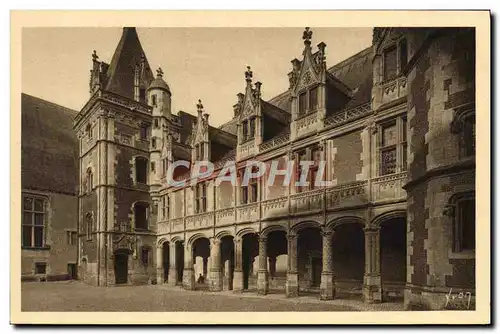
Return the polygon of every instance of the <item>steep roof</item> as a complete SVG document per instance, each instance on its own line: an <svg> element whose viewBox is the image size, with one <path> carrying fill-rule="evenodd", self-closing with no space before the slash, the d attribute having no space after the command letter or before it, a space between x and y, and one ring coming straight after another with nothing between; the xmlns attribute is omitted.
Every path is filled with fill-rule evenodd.
<svg viewBox="0 0 500 334"><path fill-rule="evenodd" d="M22 189L41 190L60 193L76 194L78 187L78 142L73 127L73 119L78 112L33 96L22 94L21 105L21 185Z"/></svg>
<svg viewBox="0 0 500 334"><path fill-rule="evenodd" d="M144 73L142 73L142 78L146 89L154 78L153 74L150 67L139 39L135 28L125 27L120 40L108 68L106 75L106 82L105 90L113 92L132 99L134 98L134 80L135 66L141 64L144 56L145 68Z"/></svg>

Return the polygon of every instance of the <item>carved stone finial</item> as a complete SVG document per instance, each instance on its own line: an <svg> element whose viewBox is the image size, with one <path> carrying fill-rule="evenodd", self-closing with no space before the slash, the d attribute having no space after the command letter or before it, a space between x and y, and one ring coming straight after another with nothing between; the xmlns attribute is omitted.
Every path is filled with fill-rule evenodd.
<svg viewBox="0 0 500 334"><path fill-rule="evenodd" d="M157 73L157 77L161 77L160 78L162 77L164 73L162 69L161 68L160 66L156 71Z"/></svg>
<svg viewBox="0 0 500 334"><path fill-rule="evenodd" d="M199 99L197 105L196 104L197 108L197 109L199 113L203 112L203 107L201 99Z"/></svg>
<svg viewBox="0 0 500 334"><path fill-rule="evenodd" d="M306 27L303 33L303 37L302 37L304 41L304 44L308 46L311 44L312 32L309 27Z"/></svg>
<svg viewBox="0 0 500 334"><path fill-rule="evenodd" d="M93 61L97 61L98 57L99 58L96 52L96 50L93 50L93 52L92 57Z"/></svg>
<svg viewBox="0 0 500 334"><path fill-rule="evenodd" d="M247 71L245 73L245 78L248 83L252 81L253 73L250 66L247 66Z"/></svg>
<svg viewBox="0 0 500 334"><path fill-rule="evenodd" d="M260 82L255 82L255 86L257 94L260 95L261 91L261 89L262 83Z"/></svg>

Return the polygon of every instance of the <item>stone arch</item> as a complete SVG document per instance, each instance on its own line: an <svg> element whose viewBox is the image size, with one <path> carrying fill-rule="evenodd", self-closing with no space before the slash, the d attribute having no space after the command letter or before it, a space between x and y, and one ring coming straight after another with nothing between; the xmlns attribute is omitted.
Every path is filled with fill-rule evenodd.
<svg viewBox="0 0 500 334"><path fill-rule="evenodd" d="M336 228L341 225L348 224L361 224L364 226L366 225L365 221L363 218L356 216L345 216L343 217L335 218L326 224L326 230L331 231L332 231Z"/></svg>
<svg viewBox="0 0 500 334"><path fill-rule="evenodd" d="M231 232L227 230L223 230L223 231L218 232L215 236L216 239L221 240L223 237L228 236L234 237L232 233Z"/></svg>
<svg viewBox="0 0 500 334"><path fill-rule="evenodd" d="M136 206L140 206L145 208L145 218L144 216L145 222L144 222L146 230L148 227L149 229L151 212L151 207L150 203L146 200L137 200L132 203L129 211L129 215L131 219L131 226L136 230L137 226Z"/></svg>
<svg viewBox="0 0 500 334"><path fill-rule="evenodd" d="M243 229L239 231L236 233L236 237L241 238L245 235L248 234L257 234L257 231L253 228L243 228Z"/></svg>
<svg viewBox="0 0 500 334"><path fill-rule="evenodd" d="M179 241L179 242L183 242L183 239L179 236L176 236L172 237L170 241L171 243L175 243Z"/></svg>
<svg viewBox="0 0 500 334"><path fill-rule="evenodd" d="M201 238L209 238L203 233L196 233L190 237L187 242L189 246L192 246L195 241Z"/></svg>
<svg viewBox="0 0 500 334"><path fill-rule="evenodd" d="M169 240L167 238L163 237L161 238L157 241L157 242L156 246L158 247L162 247L165 242L169 242Z"/></svg>
<svg viewBox="0 0 500 334"><path fill-rule="evenodd" d="M265 228L260 232L260 236L265 237L267 237L269 233L276 231L282 231L286 233L288 233L288 232L287 228L281 225L272 225Z"/></svg>
<svg viewBox="0 0 500 334"><path fill-rule="evenodd" d="M310 227L321 228L322 224L314 220L306 220L298 223L291 227L290 232L290 234L295 234L301 230L305 228Z"/></svg>
<svg viewBox="0 0 500 334"><path fill-rule="evenodd" d="M381 224L385 221L396 218L404 218L406 219L407 212L404 210L399 209L397 210L393 210L380 214L373 219L371 225L375 227L379 228Z"/></svg>

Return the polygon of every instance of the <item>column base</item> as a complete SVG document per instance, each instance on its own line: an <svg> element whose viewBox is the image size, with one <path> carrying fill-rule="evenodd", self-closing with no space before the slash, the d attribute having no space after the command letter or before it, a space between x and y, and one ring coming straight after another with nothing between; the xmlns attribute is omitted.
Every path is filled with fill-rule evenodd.
<svg viewBox="0 0 500 334"><path fill-rule="evenodd" d="M164 284L165 280L164 273L164 268L157 268L156 273L156 283L157 285Z"/></svg>
<svg viewBox="0 0 500 334"><path fill-rule="evenodd" d="M268 273L267 271L258 271L257 282L257 290L258 294L264 295L268 294L269 290L269 286Z"/></svg>
<svg viewBox="0 0 500 334"><path fill-rule="evenodd" d="M299 284L298 273L289 273L287 274L286 285L286 297L292 298L294 297L298 297L299 293Z"/></svg>
<svg viewBox="0 0 500 334"><path fill-rule="evenodd" d="M382 303L382 292L381 279L380 275L370 276L365 275L364 279L363 292L363 298L365 303L369 304Z"/></svg>
<svg viewBox="0 0 500 334"><path fill-rule="evenodd" d="M239 293L243 292L244 288L244 284L243 271L236 271L235 269L234 273L233 282L233 292L238 293Z"/></svg>
<svg viewBox="0 0 500 334"><path fill-rule="evenodd" d="M184 269L183 274L183 288L187 290L195 290L195 280L194 269Z"/></svg>
<svg viewBox="0 0 500 334"><path fill-rule="evenodd" d="M335 285L334 274L331 272L322 272L321 276L320 291L320 299L323 300L330 300L334 299L335 295Z"/></svg>
<svg viewBox="0 0 500 334"><path fill-rule="evenodd" d="M209 289L211 291L222 291L222 274L221 270L211 270L210 274Z"/></svg>
<svg viewBox="0 0 500 334"><path fill-rule="evenodd" d="M169 271L168 282L167 282L169 286L176 286L177 284L177 269L175 268L170 268Z"/></svg>

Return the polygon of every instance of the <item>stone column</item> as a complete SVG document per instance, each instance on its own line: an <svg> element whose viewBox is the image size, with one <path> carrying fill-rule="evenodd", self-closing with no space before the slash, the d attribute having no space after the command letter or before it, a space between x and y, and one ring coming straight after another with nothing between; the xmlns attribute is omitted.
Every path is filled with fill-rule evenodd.
<svg viewBox="0 0 500 334"><path fill-rule="evenodd" d="M334 231L323 231L322 235L323 237L322 264L322 268L320 290L320 300L330 300L334 298L335 294L335 285L333 269L332 247L333 237Z"/></svg>
<svg viewBox="0 0 500 334"><path fill-rule="evenodd" d="M184 249L184 261L183 282L184 280L183 285L184 289L189 290L195 290L195 277L193 263L193 251L192 246L186 243L186 245Z"/></svg>
<svg viewBox="0 0 500 334"><path fill-rule="evenodd" d="M257 286L258 294L266 295L269 290L268 274L267 267L267 237L259 237L259 267L257 279Z"/></svg>
<svg viewBox="0 0 500 334"><path fill-rule="evenodd" d="M243 240L239 238L234 238L234 267L233 288L233 292L242 292L244 287L243 275L242 262L243 260L242 256Z"/></svg>
<svg viewBox="0 0 500 334"><path fill-rule="evenodd" d="M369 227L364 229L365 235L365 269L363 289L363 296L366 303L380 303L382 300L382 290L380 268L380 229L378 228Z"/></svg>
<svg viewBox="0 0 500 334"><path fill-rule="evenodd" d="M177 282L177 275L176 250L176 244L175 242L171 242L169 246L170 247L169 252L169 267L168 284L171 286L176 286Z"/></svg>
<svg viewBox="0 0 500 334"><path fill-rule="evenodd" d="M210 256L212 260L210 273L211 273L210 283L209 287L210 291L222 291L222 282L221 259L221 253L220 255L221 248L221 244L220 240L216 238L211 238L211 251Z"/></svg>
<svg viewBox="0 0 500 334"><path fill-rule="evenodd" d="M163 243L162 245L158 245L156 251L156 269L157 283L155 284L163 284L165 279L164 274L164 266L163 261L164 263L163 254Z"/></svg>
<svg viewBox="0 0 500 334"><path fill-rule="evenodd" d="M288 261L286 285L286 297L297 297L299 293L299 284L297 264L298 264L297 251L297 234L290 234L287 236L288 242Z"/></svg>
<svg viewBox="0 0 500 334"><path fill-rule="evenodd" d="M208 266L208 257L202 259L203 263L202 274L205 279L206 280L207 280Z"/></svg>

